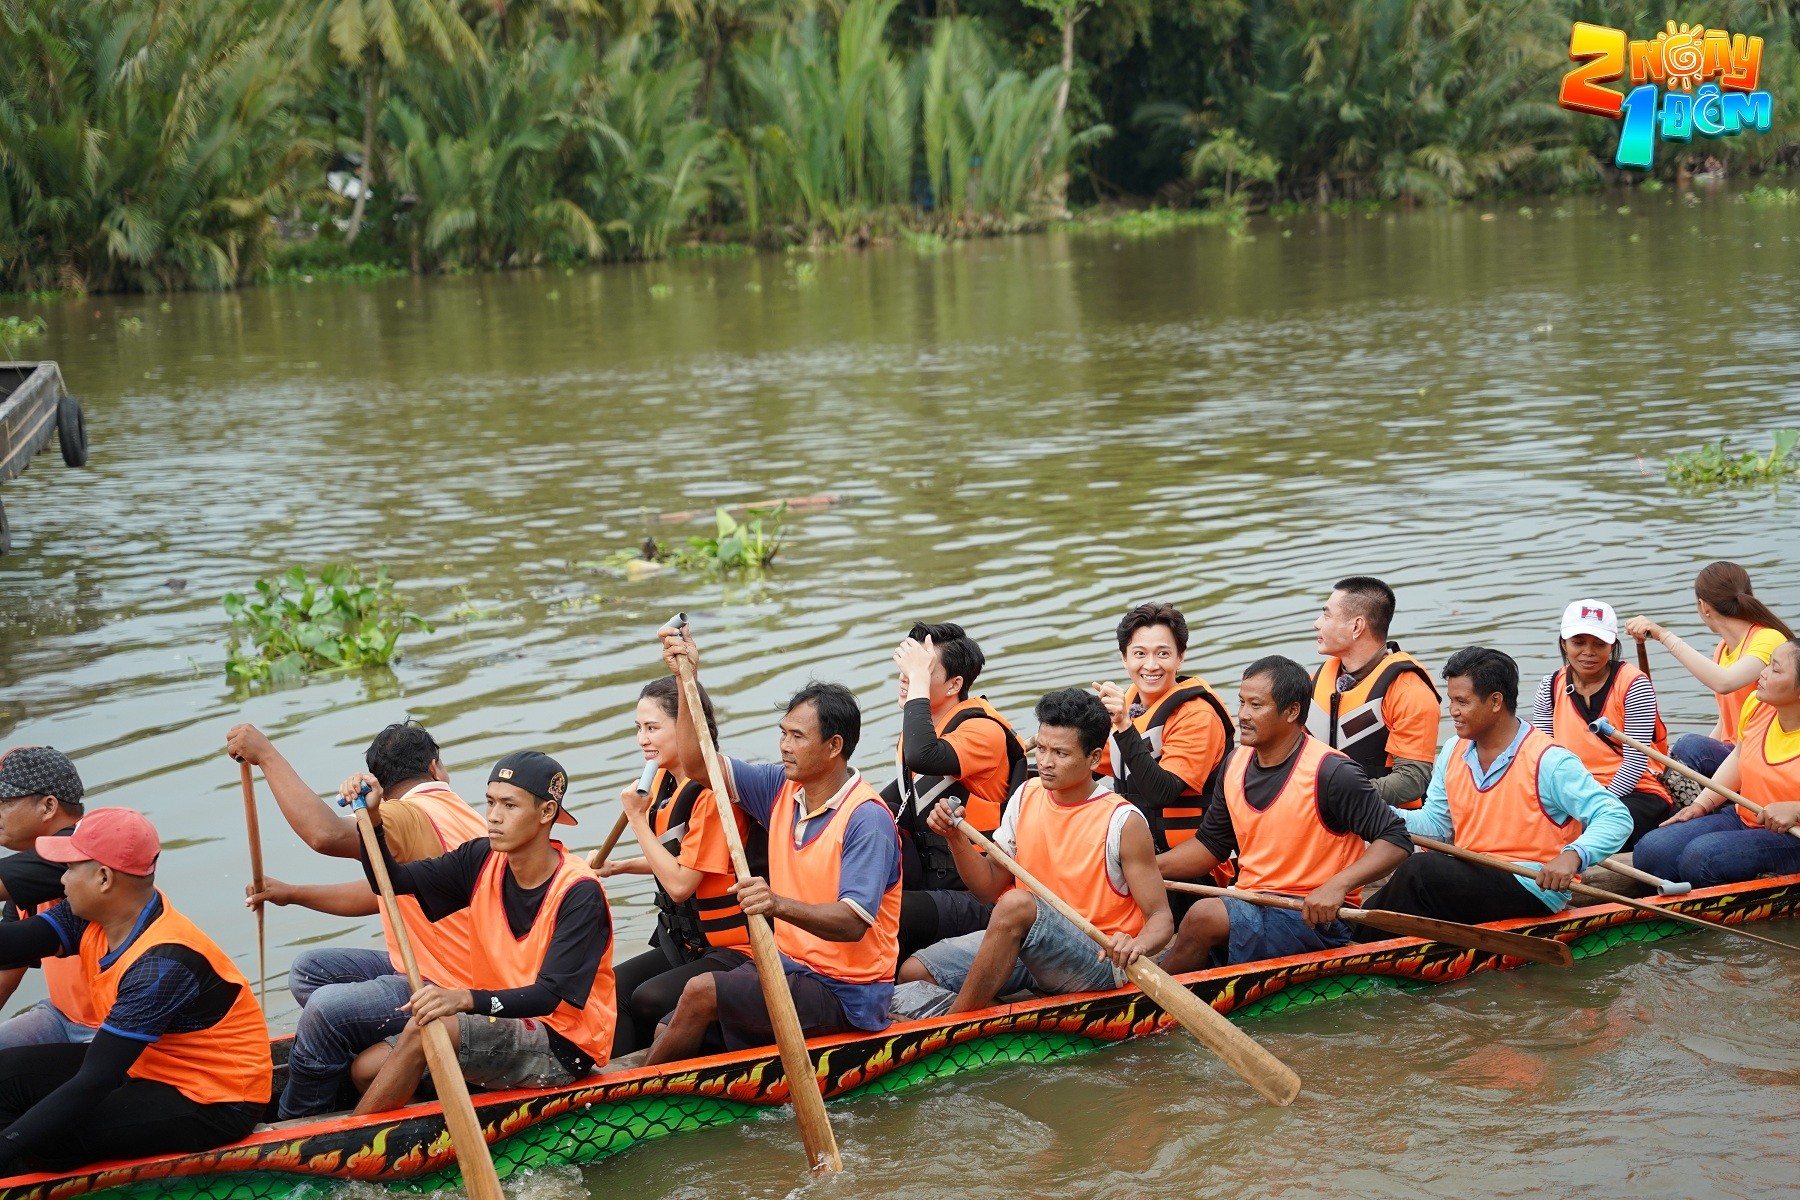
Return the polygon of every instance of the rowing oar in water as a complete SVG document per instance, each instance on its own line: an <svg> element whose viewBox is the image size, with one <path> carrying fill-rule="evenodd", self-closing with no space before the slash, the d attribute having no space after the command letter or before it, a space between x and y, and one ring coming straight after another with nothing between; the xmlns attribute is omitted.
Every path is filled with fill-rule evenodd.
<svg viewBox="0 0 1800 1200"><path fill-rule="evenodd" d="M1591 730L1602 737L1618 741L1637 749L1649 758L1711 790L1762 819L1764 807L1712 779L1614 727L1603 718L1590 723ZM1796 838L1800 838L1800 825L1786 831Z"/></svg>
<svg viewBox="0 0 1800 1200"><path fill-rule="evenodd" d="M240 762L242 788L245 810L251 867L253 893L259 894L264 891L264 875L259 823L251 765L247 762ZM257 928L259 996L266 1012L267 1006L266 989L267 977L265 908L260 903L255 906Z"/></svg>
<svg viewBox="0 0 1800 1200"><path fill-rule="evenodd" d="M1411 936L1561 967L1570 967L1573 961L1569 947L1561 941L1490 929L1479 926L1388 911L1344 907L1339 909L1338 917L1402 936ZM1224 888L1174 881L1164 881L1169 889L1210 897L1233 898L1262 906L1302 911L1305 904L1296 898L1234 888Z"/></svg>
<svg viewBox="0 0 1800 1200"><path fill-rule="evenodd" d="M457 1052L441 1020L434 1020L420 1027L423 1047L469 1200L505 1200L482 1126L476 1114L459 1064ZM415 993L421 988L421 978L402 911L398 907L391 878L366 806L366 783L353 802L355 820L379 887L381 902L397 943L410 990Z"/></svg>
<svg viewBox="0 0 1800 1200"><path fill-rule="evenodd" d="M1235 1025L1177 982L1152 959L1141 956L1126 969L1127 976L1153 1001L1274 1105L1291 1104L1302 1086L1298 1075ZM1112 945L1109 937L965 820L959 819L956 827L969 841L1012 875L1038 897L1103 948Z"/></svg>
<svg viewBox="0 0 1800 1200"><path fill-rule="evenodd" d="M600 847L589 856L588 864L590 868L597 870L607 861L620 839L628 824L628 818L622 811ZM641 794L648 793L658 767L653 759L647 762L635 789Z"/></svg>
<svg viewBox="0 0 1800 1200"><path fill-rule="evenodd" d="M1800 953L1800 947L1752 933L1737 927L1705 920L1662 905L1654 904L1595 888L1575 880L1569 889L1575 894L1623 906L1702 928L1730 934L1782 949L1791 953ZM1415 844L1468 861L1535 880L1539 873L1537 869L1473 851L1415 833L1410 836Z"/></svg>
<svg viewBox="0 0 1800 1200"><path fill-rule="evenodd" d="M771 1022L810 1170L817 1176L842 1170L838 1148L769 920L761 914L746 914L752 957ZM722 764L702 715L704 711L692 664L686 657L679 659L678 678L682 700L694 728L738 883L743 884L752 877L730 800ZM687 614L678 613L662 628L686 634Z"/></svg>

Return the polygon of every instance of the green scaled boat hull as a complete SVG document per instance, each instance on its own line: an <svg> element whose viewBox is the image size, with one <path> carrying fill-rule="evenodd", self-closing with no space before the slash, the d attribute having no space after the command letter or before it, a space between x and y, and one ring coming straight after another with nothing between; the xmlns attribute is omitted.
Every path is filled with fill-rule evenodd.
<svg viewBox="0 0 1800 1200"><path fill-rule="evenodd" d="M460 1187L460 1178L439 1108L427 1104L365 1118L336 1117L272 1128L219 1151L162 1157L0 1180L0 1200L58 1200L79 1195L115 1200L281 1200L303 1190L312 1197L333 1180L363 1180L408 1193ZM785 1080L773 1047L604 1075L561 1089L480 1094L475 1099L501 1178L547 1165L587 1164L668 1135L746 1120L788 1099ZM1054 1061L1169 1028L1170 1020L1141 991L1122 990L1036 1000L927 1021L897 1024L879 1034L822 1038L811 1044L821 1086L832 1099L884 1094L992 1064ZM1522 966L1520 959L1404 938L1199 972L1181 978L1191 991L1238 1020L1255 1019L1385 986L1417 988L1464 979L1476 972ZM1579 960L1605 952L1623 942L1651 941L1694 930L1683 923L1611 904L1495 926L1565 941ZM1800 875L1698 891L1662 903L1687 914L1732 924L1795 916L1800 909Z"/></svg>

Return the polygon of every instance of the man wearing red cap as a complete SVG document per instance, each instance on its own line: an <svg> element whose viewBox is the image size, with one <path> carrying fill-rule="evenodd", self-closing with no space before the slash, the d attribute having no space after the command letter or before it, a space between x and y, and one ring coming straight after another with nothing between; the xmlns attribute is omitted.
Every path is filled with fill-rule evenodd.
<svg viewBox="0 0 1800 1200"><path fill-rule="evenodd" d="M401 865L388 848L381 821L381 790L371 777L354 777L344 785L345 798L354 800L367 784L366 805L396 894L415 896L425 915L434 922L465 910L471 915L473 988L447 988L424 982L405 1006L412 1015L390 1053L380 1044L358 1059L358 1077L377 1071L356 1112L380 1112L405 1105L416 1089L425 1067L420 1025L444 1018L467 1083L485 1089L559 1086L588 1075L609 1059L616 1016L610 913L597 874L552 836L555 826L577 823L563 806L568 780L557 760L537 751L520 751L499 760L487 783L487 834L438 857ZM364 856L370 884L376 886L374 871Z"/></svg>
<svg viewBox="0 0 1800 1200"><path fill-rule="evenodd" d="M61 955L77 958L102 1020L91 1045L28 1045L0 1052L0 1175L39 1166L62 1169L99 1160L211 1149L249 1134L270 1098L272 1070L265 1019L245 978L220 948L168 903L153 882L160 842L148 819L133 810L107 807L82 818L71 836L39 838L35 852L66 867L63 877L66 899L27 920L0 927L0 960L21 961Z"/></svg>

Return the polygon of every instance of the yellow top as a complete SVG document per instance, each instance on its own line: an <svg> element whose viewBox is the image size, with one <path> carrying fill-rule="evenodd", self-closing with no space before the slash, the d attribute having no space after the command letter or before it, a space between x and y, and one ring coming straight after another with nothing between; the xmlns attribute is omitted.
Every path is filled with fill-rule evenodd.
<svg viewBox="0 0 1800 1200"><path fill-rule="evenodd" d="M1782 762L1800 756L1800 729L1788 731L1777 716L1770 725L1765 740L1765 757L1771 761ZM1760 703L1754 694L1745 702L1734 732L1741 742L1744 727L1753 709Z"/></svg>
<svg viewBox="0 0 1800 1200"><path fill-rule="evenodd" d="M1773 652L1787 640L1778 630L1765 627L1757 627L1739 648L1727 645L1723 646L1719 658L1720 665L1728 667L1734 665L1744 654L1753 657L1766 664L1771 661Z"/></svg>

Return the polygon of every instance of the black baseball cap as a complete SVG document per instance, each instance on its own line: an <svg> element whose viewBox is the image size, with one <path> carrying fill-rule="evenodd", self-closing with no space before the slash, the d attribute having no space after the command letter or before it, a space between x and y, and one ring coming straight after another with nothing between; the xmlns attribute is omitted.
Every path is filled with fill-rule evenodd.
<svg viewBox="0 0 1800 1200"><path fill-rule="evenodd" d="M513 752L500 759L491 771L488 782L503 782L519 787L542 800L552 801L558 805L557 824L576 825L577 821L563 805L568 782L567 774L555 759L541 752L525 750Z"/></svg>
<svg viewBox="0 0 1800 1200"><path fill-rule="evenodd" d="M19 746L0 754L0 800L37 795L52 795L65 804L78 807L82 802L85 790L74 765L69 758L53 748L45 746Z"/></svg>

